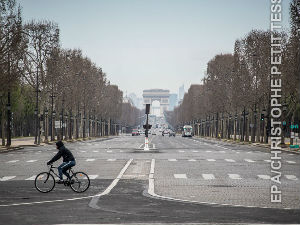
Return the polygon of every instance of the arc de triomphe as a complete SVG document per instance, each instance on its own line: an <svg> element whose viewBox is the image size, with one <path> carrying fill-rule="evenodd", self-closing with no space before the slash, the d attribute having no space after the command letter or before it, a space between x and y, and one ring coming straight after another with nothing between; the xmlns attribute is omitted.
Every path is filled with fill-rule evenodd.
<svg viewBox="0 0 300 225"><path fill-rule="evenodd" d="M143 105L145 109L145 105L148 104L152 105L153 101L159 101L160 103L160 116L162 116L164 115L164 111L167 111L169 107L169 99L170 95L169 90L157 89L151 89L147 90L144 90L143 93ZM154 109L155 108L151 107L151 114L154 114Z"/></svg>

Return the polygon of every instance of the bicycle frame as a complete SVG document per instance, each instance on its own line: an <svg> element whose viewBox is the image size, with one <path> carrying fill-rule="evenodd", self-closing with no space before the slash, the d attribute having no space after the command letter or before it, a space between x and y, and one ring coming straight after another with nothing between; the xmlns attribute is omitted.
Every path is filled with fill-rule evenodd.
<svg viewBox="0 0 300 225"><path fill-rule="evenodd" d="M51 163L51 166L50 166L47 178L45 181L46 182L48 180L50 172L52 174L53 174L58 178L60 178L58 174L54 172L55 171L52 169L56 169L59 167L54 167ZM71 177L72 177L74 173L72 169L73 168L70 168L67 170L70 176Z"/></svg>

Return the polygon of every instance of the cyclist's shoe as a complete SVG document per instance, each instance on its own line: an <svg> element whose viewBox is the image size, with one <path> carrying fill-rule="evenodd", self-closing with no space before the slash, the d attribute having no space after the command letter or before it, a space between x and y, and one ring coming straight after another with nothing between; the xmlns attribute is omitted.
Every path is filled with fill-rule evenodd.
<svg viewBox="0 0 300 225"><path fill-rule="evenodd" d="M64 184L64 180L59 180L55 182L58 184Z"/></svg>
<svg viewBox="0 0 300 225"><path fill-rule="evenodd" d="M70 182L70 184L74 184L75 182L73 178Z"/></svg>

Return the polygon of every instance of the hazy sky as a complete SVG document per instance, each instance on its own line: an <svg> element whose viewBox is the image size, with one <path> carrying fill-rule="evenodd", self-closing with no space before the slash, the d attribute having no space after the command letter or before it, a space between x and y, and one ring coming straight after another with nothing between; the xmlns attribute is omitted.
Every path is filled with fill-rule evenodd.
<svg viewBox="0 0 300 225"><path fill-rule="evenodd" d="M113 84L117 84L124 93L134 92L141 97L143 89L157 88L168 89L173 93L178 93L178 87L184 84L186 92L191 83L200 83L206 70L207 62L219 53L232 53L235 40L243 37L252 29L268 29L270 22L270 0L126 0L17 0L23 8L24 21L35 19L47 19L57 22L61 31L61 42L63 48L81 48L83 53L87 56L107 73L107 77ZM288 29L289 20L288 9L290 0L283 0L283 22Z"/></svg>

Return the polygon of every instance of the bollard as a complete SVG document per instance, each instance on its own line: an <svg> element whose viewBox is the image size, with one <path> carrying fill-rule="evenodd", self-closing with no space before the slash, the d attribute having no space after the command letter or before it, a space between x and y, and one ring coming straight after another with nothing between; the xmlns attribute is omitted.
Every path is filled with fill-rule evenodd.
<svg viewBox="0 0 300 225"><path fill-rule="evenodd" d="M148 137L145 137L145 143L144 150L146 151L150 150L149 149Z"/></svg>

